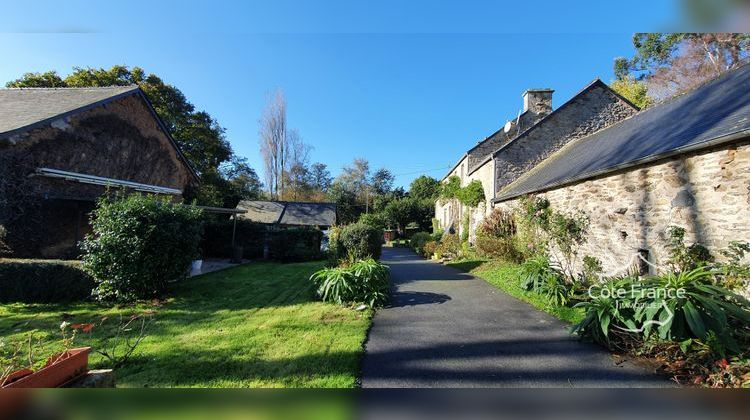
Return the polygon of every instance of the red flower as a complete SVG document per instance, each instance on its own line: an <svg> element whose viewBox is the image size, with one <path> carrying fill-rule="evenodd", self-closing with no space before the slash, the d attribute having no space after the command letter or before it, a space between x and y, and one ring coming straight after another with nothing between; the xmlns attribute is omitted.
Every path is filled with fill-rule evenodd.
<svg viewBox="0 0 750 420"><path fill-rule="evenodd" d="M725 359L722 359L716 363L722 368L725 368L729 366L729 364L727 360Z"/></svg>

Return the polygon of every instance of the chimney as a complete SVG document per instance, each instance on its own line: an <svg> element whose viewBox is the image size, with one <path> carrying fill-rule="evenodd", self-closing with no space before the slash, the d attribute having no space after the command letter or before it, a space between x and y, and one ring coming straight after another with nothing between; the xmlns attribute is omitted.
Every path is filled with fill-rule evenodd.
<svg viewBox="0 0 750 420"><path fill-rule="evenodd" d="M537 118L541 118L552 112L552 95L555 90L549 89L528 89L523 94L523 112L529 111L534 114Z"/></svg>

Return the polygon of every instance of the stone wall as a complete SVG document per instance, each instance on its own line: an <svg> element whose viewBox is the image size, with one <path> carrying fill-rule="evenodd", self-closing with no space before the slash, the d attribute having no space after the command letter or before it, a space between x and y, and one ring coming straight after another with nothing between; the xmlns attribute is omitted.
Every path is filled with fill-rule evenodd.
<svg viewBox="0 0 750 420"><path fill-rule="evenodd" d="M8 232L5 241L10 248L10 255L20 257L67 258L77 257L76 242L86 233L88 216L95 200L105 191L105 187L42 177L29 177L37 168L42 167L174 188L183 190L195 182L188 168L183 162L143 100L136 96L128 96L30 130L12 139L0 139L0 225L4 225Z"/></svg>
<svg viewBox="0 0 750 420"><path fill-rule="evenodd" d="M543 114L536 114L528 111L521 114L518 118L511 121L511 130L506 134L502 128L485 139L468 151L468 166L470 171L474 170L485 162L496 151L502 146L529 128L545 115Z"/></svg>
<svg viewBox="0 0 750 420"><path fill-rule="evenodd" d="M669 225L681 226L686 229L686 243L697 242L707 246L716 257L733 240L750 242L750 141L685 155L621 171L540 194L548 199L554 209L569 213L582 211L590 218L588 241L578 253L579 260L587 254L600 259L607 274L615 275L632 266L634 255L641 250L647 250L649 261L653 263L652 272L667 263L668 256L667 243ZM518 207L518 199L494 204L506 210Z"/></svg>
<svg viewBox="0 0 750 420"><path fill-rule="evenodd" d="M463 205L454 200L449 201L445 200L438 200L435 207L435 216L439 221L442 229L446 229L452 225L457 234L461 235L463 227L462 222L465 213L469 212L469 240L473 244L476 233L476 228L481 221L492 209L489 203L494 196L493 189L494 162L490 160L470 174L462 173L462 168L467 159L465 157L457 166L444 180L445 181L452 176L458 176L461 180L461 186L465 186L475 180L481 181L483 187L485 196L485 201L481 203L475 208L470 208Z"/></svg>
<svg viewBox="0 0 750 420"><path fill-rule="evenodd" d="M612 92L602 81L596 81L526 133L508 144L495 154L496 180L494 184L497 192L572 140L590 134L636 113L637 109Z"/></svg>

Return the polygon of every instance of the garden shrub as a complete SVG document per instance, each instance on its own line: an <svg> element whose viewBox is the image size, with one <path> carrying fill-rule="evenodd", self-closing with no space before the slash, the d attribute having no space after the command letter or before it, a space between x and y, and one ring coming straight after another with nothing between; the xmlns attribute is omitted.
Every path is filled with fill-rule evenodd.
<svg viewBox="0 0 750 420"><path fill-rule="evenodd" d="M655 334L662 340L679 341L687 339L714 340L719 352L739 353L742 349L738 344L738 339L746 340L750 327L750 304L745 298L726 289L712 284L715 272L705 267L699 267L692 270L641 280L636 278L615 279L591 288L592 300L575 305L586 309L586 318L573 329L582 335L591 337L600 342L608 343L612 328L636 330L643 339ZM613 294L618 288L626 290L621 296ZM658 321L664 325L654 324Z"/></svg>
<svg viewBox="0 0 750 420"><path fill-rule="evenodd" d="M583 270L581 274L581 282L585 284L591 284L597 282L600 278L603 271L603 266L601 262L598 258L589 255L583 256Z"/></svg>
<svg viewBox="0 0 750 420"><path fill-rule="evenodd" d="M478 228L478 232L482 232L484 235L502 238L511 238L516 234L517 230L513 214L505 211L499 208L495 208L492 212L483 219Z"/></svg>
<svg viewBox="0 0 750 420"><path fill-rule="evenodd" d="M359 218L359 223L362 223L377 229L384 230L387 224L385 217L382 213L362 213Z"/></svg>
<svg viewBox="0 0 750 420"><path fill-rule="evenodd" d="M436 252L438 250L439 242L432 240L431 240L426 243L425 244L423 248L423 255L428 258L431 258Z"/></svg>
<svg viewBox="0 0 750 420"><path fill-rule="evenodd" d="M745 288L750 280L750 264L743 263L744 258L746 253L750 252L750 244L745 242L731 241L727 249L719 251L727 260L716 264L717 270L717 283L731 290L736 290Z"/></svg>
<svg viewBox="0 0 750 420"><path fill-rule="evenodd" d="M51 303L81 301L91 297L91 292L95 285L94 279L82 270L80 261L8 259L0 259L0 302L5 303L13 302L36 303Z"/></svg>
<svg viewBox="0 0 750 420"><path fill-rule="evenodd" d="M494 258L503 259L510 262L521 262L524 256L517 250L515 242L515 236L517 232L515 221L513 215L500 209L496 208L481 222L477 230L476 248L480 256Z"/></svg>
<svg viewBox="0 0 750 420"><path fill-rule="evenodd" d="M371 258L358 261L347 267L336 267L323 269L313 274L311 280L315 286L318 295L323 301L336 303L342 305L356 303L363 303L372 308L383 305L388 300L389 282L389 271L388 267Z"/></svg>
<svg viewBox="0 0 750 420"><path fill-rule="evenodd" d="M284 262L290 262L309 261L321 258L320 246L322 238L322 231L312 228L291 228L287 229L281 229L270 232L269 249L270 258Z"/></svg>
<svg viewBox="0 0 750 420"><path fill-rule="evenodd" d="M706 247L698 243L694 243L690 245L686 245L684 240L686 232L684 228L676 226L670 226L668 229L669 241L668 239L669 257L669 262L676 271L681 271L692 270L702 266L706 266L715 260Z"/></svg>
<svg viewBox="0 0 750 420"><path fill-rule="evenodd" d="M355 260L365 259L371 257L377 260L380 258L382 245L383 231L368 225L361 223L355 223L343 227L336 235L330 237L331 251L337 261L345 258L349 258Z"/></svg>
<svg viewBox="0 0 750 420"><path fill-rule="evenodd" d="M478 231L475 244L478 254L483 257L497 259L501 259L509 262L513 262L517 263L522 261L523 257L516 247L512 237L507 238L488 235Z"/></svg>
<svg viewBox="0 0 750 420"><path fill-rule="evenodd" d="M191 261L199 255L198 248L202 233L202 211L196 207L172 203L168 199L134 193L129 195L102 196L93 214L92 222L93 234L87 236L83 243L83 267L96 281L97 285L93 296L102 301L129 301L163 296L170 282L185 278Z"/></svg>
<svg viewBox="0 0 750 420"><path fill-rule="evenodd" d="M432 240L432 238L430 234L426 232L418 232L413 234L410 240L410 244L413 249L419 254L423 254L424 250L424 247L426 243Z"/></svg>
<svg viewBox="0 0 750 420"><path fill-rule="evenodd" d="M528 291L532 291L545 296L555 305L562 305L566 304L569 296L569 289L559 268L552 264L549 259L545 256L540 255L526 260L521 266L520 272L521 276L521 287Z"/></svg>
<svg viewBox="0 0 750 420"><path fill-rule="evenodd" d="M436 253L439 258L447 257L448 258L454 258L458 256L461 250L461 243L457 234L444 234L441 239L437 248Z"/></svg>
<svg viewBox="0 0 750 420"><path fill-rule="evenodd" d="M234 222L228 218L210 215L204 219L204 232L200 248L204 258L232 258L232 232L234 228ZM242 219L238 219L236 223L235 240L235 245L243 248L243 258L252 259L261 258L263 254L264 243L266 231L266 226L252 221Z"/></svg>

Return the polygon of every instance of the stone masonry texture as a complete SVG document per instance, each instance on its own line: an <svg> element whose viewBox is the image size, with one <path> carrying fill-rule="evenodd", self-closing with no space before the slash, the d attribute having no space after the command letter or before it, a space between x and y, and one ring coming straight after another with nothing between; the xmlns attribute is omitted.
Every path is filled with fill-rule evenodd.
<svg viewBox="0 0 750 420"><path fill-rule="evenodd" d="M572 140L591 134L636 113L637 109L613 93L604 83L596 82L565 105L516 140L508 144L495 154L496 190L497 192Z"/></svg>
<svg viewBox="0 0 750 420"><path fill-rule="evenodd" d="M739 143L683 155L649 164L620 171L592 179L540 193L549 200L553 209L567 213L582 212L588 216L590 223L587 241L578 252L578 270L583 256L588 255L596 257L602 262L605 273L614 275L632 266L634 255L641 250L648 251L649 259L655 266L652 270L658 271L668 263L668 228L673 225L686 228L686 243L699 243L707 247L720 260L719 251L726 248L731 241L750 242L750 141ZM506 211L518 207L518 198L494 204Z"/></svg>

